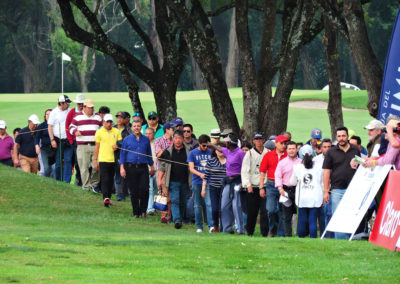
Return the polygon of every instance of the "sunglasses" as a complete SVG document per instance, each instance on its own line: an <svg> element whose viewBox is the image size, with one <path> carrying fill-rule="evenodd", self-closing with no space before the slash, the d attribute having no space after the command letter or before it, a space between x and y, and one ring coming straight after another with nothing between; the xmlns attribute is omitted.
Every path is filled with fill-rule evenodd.
<svg viewBox="0 0 400 284"><path fill-rule="evenodd" d="M133 112L132 117L140 117L140 113L134 113Z"/></svg>
<svg viewBox="0 0 400 284"><path fill-rule="evenodd" d="M148 120L156 120L158 118L154 117L148 117Z"/></svg>
<svg viewBox="0 0 400 284"><path fill-rule="evenodd" d="M183 130L183 132L187 133L191 133L191 130Z"/></svg>
<svg viewBox="0 0 400 284"><path fill-rule="evenodd" d="M201 147L205 148L209 145L206 144L200 144Z"/></svg>

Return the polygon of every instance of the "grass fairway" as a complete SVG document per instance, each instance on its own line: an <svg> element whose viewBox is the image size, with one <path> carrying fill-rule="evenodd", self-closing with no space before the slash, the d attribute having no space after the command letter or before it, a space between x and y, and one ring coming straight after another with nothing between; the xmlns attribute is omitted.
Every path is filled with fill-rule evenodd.
<svg viewBox="0 0 400 284"><path fill-rule="evenodd" d="M200 283L323 283L399 283L400 255L363 241L348 241L288 238L261 238L258 233L253 239L246 236L202 233L196 235L194 226L185 226L180 230L175 230L172 225L159 224L159 217L151 217L145 221L131 218L131 208L128 202L115 202L111 209L102 207L101 197L85 192L74 186L60 183L53 180L25 173L0 165L0 283Z"/></svg>
<svg viewBox="0 0 400 284"><path fill-rule="evenodd" d="M27 123L27 119L30 114L36 113L42 121L44 112L48 108L55 108L59 94L0 94L0 119L7 121L9 133L16 127L24 127ZM219 128L215 119L212 113L211 104L207 91L202 90L198 91L178 92L177 97L178 113L185 121L193 125L196 136L205 133L209 134L211 128ZM324 137L330 137L330 129L329 122L326 110L289 108L288 130L292 132L294 141L307 141L310 137L311 129L317 127L321 129ZM367 143L367 133L363 128L371 119L367 110L364 109L367 101L367 96L366 91L343 91L343 105L347 107L357 109L343 111L345 124L349 129L353 129L363 140L363 144ZM113 115L120 110L133 112L127 93L88 93L86 96L93 99L95 103L96 109L103 105L109 106ZM292 94L291 100L328 100L328 92L320 90L294 90ZM243 119L242 93L240 88L230 89L231 96L240 125ZM141 101L146 115L149 111L156 110L152 93L140 93ZM75 99L75 93L68 94L71 99Z"/></svg>

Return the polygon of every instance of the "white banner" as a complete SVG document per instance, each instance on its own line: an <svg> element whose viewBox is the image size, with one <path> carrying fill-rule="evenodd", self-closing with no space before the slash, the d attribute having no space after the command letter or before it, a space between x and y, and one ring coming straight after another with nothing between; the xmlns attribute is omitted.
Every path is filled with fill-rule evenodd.
<svg viewBox="0 0 400 284"><path fill-rule="evenodd" d="M392 167L392 165L386 165L382 167L378 166L374 168L364 168L363 166L359 166L339 204L336 210L321 237L322 239L327 231L345 233L351 234L350 240L351 240L360 223Z"/></svg>

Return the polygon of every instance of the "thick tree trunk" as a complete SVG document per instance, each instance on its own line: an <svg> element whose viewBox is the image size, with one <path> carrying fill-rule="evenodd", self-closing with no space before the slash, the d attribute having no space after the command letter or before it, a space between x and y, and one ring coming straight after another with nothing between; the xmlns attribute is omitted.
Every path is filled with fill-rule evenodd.
<svg viewBox="0 0 400 284"><path fill-rule="evenodd" d="M234 7L232 10L232 14L229 34L229 38L228 57L225 71L225 75L226 81L228 88L234 88L238 86L239 59L239 51L236 33L235 16L236 12Z"/></svg>
<svg viewBox="0 0 400 284"><path fill-rule="evenodd" d="M338 36L337 27L333 26L326 15L323 16L325 31L325 33L323 37L323 41L325 56L326 65L329 85L329 97L328 108L327 110L330 123L331 131L331 136L333 140L336 138L336 129L341 126L343 126L342 99L342 96L340 82L340 76L338 58L339 60L338 47Z"/></svg>
<svg viewBox="0 0 400 284"><path fill-rule="evenodd" d="M107 55L105 55L105 60L107 68L107 72L109 75L109 91L112 92L119 92L121 91L120 86L120 81L119 83L120 78L118 72L118 70L115 65L111 57Z"/></svg>
<svg viewBox="0 0 400 284"><path fill-rule="evenodd" d="M368 102L367 106L371 116L377 117L379 104L383 73L381 68L370 44L364 20L364 14L360 0L344 0L344 15L349 35L351 49L354 60L357 65L362 77L368 93Z"/></svg>

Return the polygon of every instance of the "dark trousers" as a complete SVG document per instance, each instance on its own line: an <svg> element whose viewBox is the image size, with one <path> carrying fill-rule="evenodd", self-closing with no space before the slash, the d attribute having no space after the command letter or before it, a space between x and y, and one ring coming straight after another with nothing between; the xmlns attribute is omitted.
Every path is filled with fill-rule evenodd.
<svg viewBox="0 0 400 284"><path fill-rule="evenodd" d="M260 231L262 236L267 237L269 230L269 223L268 216L266 208L266 199L260 197L259 191L259 187L253 187L253 193L247 193L247 225L246 223L247 234L251 236L255 233L254 232L257 220L258 213L260 212Z"/></svg>
<svg viewBox="0 0 400 284"><path fill-rule="evenodd" d="M112 163L108 162L101 162L99 163L100 171L101 188L103 196L103 199L108 198L112 199L111 198L114 180L115 170L115 164L113 161Z"/></svg>
<svg viewBox="0 0 400 284"><path fill-rule="evenodd" d="M127 163L125 166L126 174L127 185L130 190L131 198L131 202L133 209L133 215L141 215L142 213L146 213L148 203L149 193L149 171L147 165L139 165L131 164Z"/></svg>
<svg viewBox="0 0 400 284"><path fill-rule="evenodd" d="M298 235L301 239L305 237L309 234L306 232L309 232L310 238L316 238L317 236L317 221L318 209L320 208L299 208L298 215Z"/></svg>
<svg viewBox="0 0 400 284"><path fill-rule="evenodd" d="M80 186L82 186L82 183L80 171L78 163L77 154L76 149L77 151L77 145L75 140L73 146L74 150L73 155L73 160L72 164L74 165L75 173L75 185Z"/></svg>
<svg viewBox="0 0 400 284"><path fill-rule="evenodd" d="M291 237L292 235L292 219L293 215L296 211L296 208L294 204L288 207L282 204L280 204L281 209L282 211L283 223L285 235L285 237Z"/></svg>
<svg viewBox="0 0 400 284"><path fill-rule="evenodd" d="M6 159L0 160L0 163L6 165L13 167L13 162L11 158Z"/></svg>
<svg viewBox="0 0 400 284"><path fill-rule="evenodd" d="M215 187L210 185L209 188L210 199L211 199L212 216L214 224L214 228L218 229L220 225L220 221L221 203L221 199L223 187Z"/></svg>

